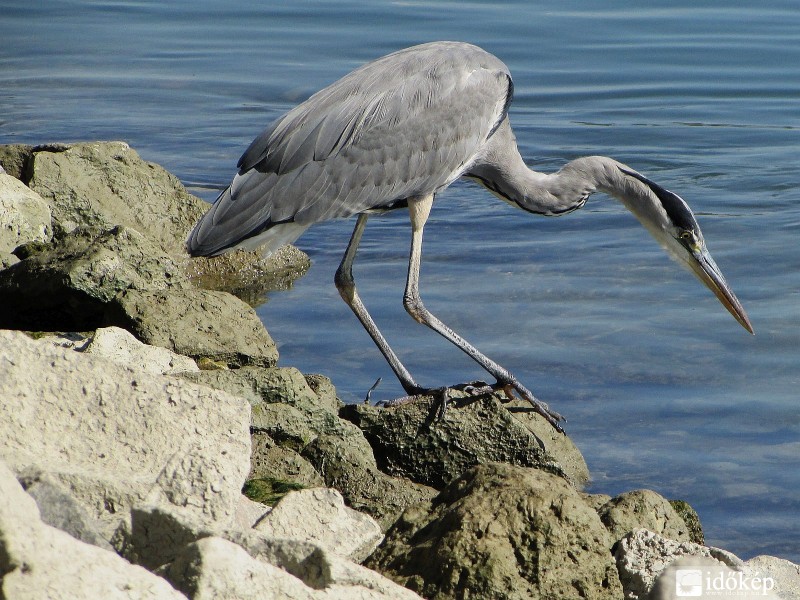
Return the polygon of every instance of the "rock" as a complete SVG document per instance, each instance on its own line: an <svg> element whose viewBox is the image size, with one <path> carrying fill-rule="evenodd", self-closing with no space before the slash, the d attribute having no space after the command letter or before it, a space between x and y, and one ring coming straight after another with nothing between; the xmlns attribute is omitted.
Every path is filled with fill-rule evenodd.
<svg viewBox="0 0 800 600"><path fill-rule="evenodd" d="M198 219L209 208L206 203L188 193L178 179L159 166L144 161L125 142L93 142L77 144L0 145L0 162L8 174L35 189L52 209L57 234L65 234L80 226L90 226L105 229L120 225L135 229L171 254L183 256L186 237ZM254 305L260 304L266 291L286 288L309 268L310 262L306 254L291 246L287 246L267 259L256 251L190 261L188 272L201 287L231 292Z"/></svg>
<svg viewBox="0 0 800 600"><path fill-rule="evenodd" d="M0 271L8 268L18 263L19 262L19 258L12 254L4 252L0 252Z"/></svg>
<svg viewBox="0 0 800 600"><path fill-rule="evenodd" d="M208 522L226 523L234 519L242 484L249 469L249 405L242 399L185 381L131 370L110 361L33 340L21 333L1 331L0 342L0 456L12 469L30 479L48 473L86 507L90 515L102 522L104 539L119 542L113 533L128 522L130 506L143 502L172 504Z"/></svg>
<svg viewBox="0 0 800 600"><path fill-rule="evenodd" d="M44 475L38 478L21 482L25 487L25 491L34 499L38 507L41 519L46 524L60 530L83 542L108 550L113 551L111 545L102 536L99 522L88 514L86 508L70 495L66 489L57 482Z"/></svg>
<svg viewBox="0 0 800 600"><path fill-rule="evenodd" d="M253 310L235 297L223 292L200 291L172 296L161 293L144 293L132 292L121 295L118 299L116 314L125 313L124 321L143 339L149 343L170 348L179 353L200 358L208 358L235 368L248 365L272 366L278 357L276 346Z"/></svg>
<svg viewBox="0 0 800 600"><path fill-rule="evenodd" d="M279 501L272 510L257 523L254 528L268 537L309 541L319 544L333 553L357 562L363 561L377 546L384 537L378 524L368 516L345 506L343 498L338 491L325 488L317 488L290 492Z"/></svg>
<svg viewBox="0 0 800 600"><path fill-rule="evenodd" d="M0 173L0 252L9 253L19 245L29 242L47 242L52 237L50 208L40 196L11 175Z"/></svg>
<svg viewBox="0 0 800 600"><path fill-rule="evenodd" d="M781 558L771 556L761 555L753 558L745 562L745 568L755 576L770 577L774 582L774 592L783 600L800 600L800 565Z"/></svg>
<svg viewBox="0 0 800 600"><path fill-rule="evenodd" d="M187 379L221 389L248 399L252 406L252 449L250 478L261 479L279 484L296 483L304 487L317 487L328 485L341 489L348 501L382 519L388 515L383 509L375 507L368 509L360 501L367 499L348 486L351 482L363 492L365 482L381 482L373 498L382 506L389 489L389 514L396 516L407 503L402 500L400 508L393 505L404 484L413 487L378 472L370 446L359 429L349 422L338 418L337 414L340 403L329 379L321 376L304 376L295 368L277 368L244 367L234 370L201 371L182 375ZM351 446L352 454L358 456L357 465L351 463L352 476L332 477L326 481L311 462L300 453L320 435L335 439L338 446ZM322 469L329 463L323 453L313 453ZM370 476L364 479L358 465L362 465L370 471ZM419 499L418 493L411 493L408 498ZM275 499L274 490L269 490L270 499Z"/></svg>
<svg viewBox="0 0 800 600"><path fill-rule="evenodd" d="M445 598L620 598L622 591L613 560L608 552L609 536L596 514L583 500L578 492L561 477L540 470L490 462L473 468L451 483L435 499L409 507L388 532L385 540L365 564L426 597Z"/></svg>
<svg viewBox="0 0 800 600"><path fill-rule="evenodd" d="M391 598L417 598L417 596L377 573L353 562L330 552L326 548L310 542L267 537L255 531L233 533L230 539L246 550L251 557L277 566L303 581L307 586L330 593L337 593L338 589L347 586L352 596L343 595L344 598L357 597L364 593L368 599L371 593L383 594ZM358 588L366 588L366 592Z"/></svg>
<svg viewBox="0 0 800 600"><path fill-rule="evenodd" d="M202 538L211 536L218 532L224 531L223 527L218 527L210 520L186 510L182 510L166 502L149 502L145 501L134 506L131 510L131 522L130 533L124 551L124 556L132 562L141 565L150 570L154 570L170 563L189 545Z"/></svg>
<svg viewBox="0 0 800 600"><path fill-rule="evenodd" d="M125 142L93 142L54 147L33 148L28 184L50 204L57 230L66 234L80 226L91 226L108 229L119 225L134 229L155 242L171 254L185 254L184 244L190 230L207 208L206 202L189 194L177 178L156 164L145 162Z"/></svg>
<svg viewBox="0 0 800 600"><path fill-rule="evenodd" d="M235 544L219 538L209 537L190 545L169 568L167 574L174 586L196 600L267 598L354 600L411 600L419 597L388 580L355 565L330 560L323 551L309 545L312 550L307 557L296 565L296 574L287 569L274 566L257 555L255 550L246 551ZM285 547L288 541L281 541Z"/></svg>
<svg viewBox="0 0 800 600"><path fill-rule="evenodd" d="M267 434L260 432L254 432L251 437L252 446L251 463L251 469L248 479L263 479L274 481L294 482L304 487L321 487L326 483L309 462L293 449L276 445Z"/></svg>
<svg viewBox="0 0 800 600"><path fill-rule="evenodd" d="M688 503L682 500L669 500L670 504L677 514L682 518L686 525L689 537L689 541L699 544L704 544L704 534L701 522L698 514Z"/></svg>
<svg viewBox="0 0 800 600"><path fill-rule="evenodd" d="M593 494L581 492L581 495L585 502L596 511L605 504L613 498L609 495L605 494Z"/></svg>
<svg viewBox="0 0 800 600"><path fill-rule="evenodd" d="M235 295L252 306L258 306L266 300L266 294L271 291L289 289L294 281L306 273L311 264L308 255L291 245L286 245L266 258L261 251L238 250L227 254L213 257L197 257L191 260L187 267L187 274L197 286L206 289L228 292Z"/></svg>
<svg viewBox="0 0 800 600"><path fill-rule="evenodd" d="M400 478L390 476L379 470L370 446L360 434L347 437L323 434L318 436L302 450L301 456L310 462L322 477L326 485L340 491L348 505L357 510L367 513L379 522L383 530L387 529L398 517L403 510L416 503L431 498L436 492L432 488Z"/></svg>
<svg viewBox="0 0 800 600"><path fill-rule="evenodd" d="M569 479L574 483L577 488L581 489L590 481L590 473L583 455L568 435L558 433L554 428L532 409L528 402L520 399L508 401L503 397L501 404L513 417L527 428L543 446L547 454L555 458Z"/></svg>
<svg viewBox="0 0 800 600"><path fill-rule="evenodd" d="M440 489L475 465L493 461L543 469L566 478L579 487L588 481L588 469L582 455L566 436L558 433L539 416L516 404L507 408L495 394L472 397L456 397L450 400L444 418L437 418L440 402L432 398L422 398L417 401L390 408L378 408L362 404L344 406L339 414L360 427L372 446L379 467L385 472Z"/></svg>
<svg viewBox="0 0 800 600"><path fill-rule="evenodd" d="M170 565L167 576L176 588L195 600L213 600L224 598L231 600L257 598L290 598L298 600L315 597L319 592L308 587L300 580L281 569L270 564L253 559L245 550L233 543L223 539L214 537L207 537L187 546L178 559Z"/></svg>
<svg viewBox="0 0 800 600"><path fill-rule="evenodd" d="M129 474L122 478L115 473L97 470L80 465L74 466L47 463L18 466L15 470L20 481L48 480L68 491L71 497L86 510L99 536L118 553L122 553L127 544L130 530L130 510L132 506L145 500L153 485L153 479Z"/></svg>
<svg viewBox="0 0 800 600"><path fill-rule="evenodd" d="M714 559L706 557L683 557L677 559L668 566L657 579L648 594L640 597L652 600L672 600L683 597L699 597L706 598L722 596L744 597L749 599L756 598L766 598L770 600L777 600L777 597L765 590L761 590L755 595L749 594L749 582L746 589L739 593L737 589L740 583L745 581L746 575L740 571L733 569ZM731 585L730 593L724 587L729 580Z"/></svg>
<svg viewBox="0 0 800 600"><path fill-rule="evenodd" d="M309 413L312 419L316 413L325 412L321 417L328 424L333 422L329 416L336 416L341 405L329 380L321 376L310 376L318 389L319 394L309 385L307 377L294 367L275 367L267 368L246 366L241 369L205 371L184 375L187 379L247 398L253 406L261 404L278 403L287 404Z"/></svg>
<svg viewBox="0 0 800 600"><path fill-rule="evenodd" d="M175 262L140 234L131 229L115 228L108 231L78 229L45 250L34 254L0 273L0 327L36 330L90 330L106 325L120 326L132 332L143 342L168 349L182 355L211 358L236 366L245 364L272 365L277 361L277 349L254 311L242 301L227 293L197 290L191 286Z"/></svg>
<svg viewBox="0 0 800 600"><path fill-rule="evenodd" d="M58 348L71 349L79 352L83 352L91 341L91 337L86 337L83 333L77 332L27 332L30 336L38 341L48 343Z"/></svg>
<svg viewBox="0 0 800 600"><path fill-rule="evenodd" d="M10 144L6 145L0 145L0 165L6 173L23 182L27 181L29 178L26 174L30 167L29 164L33 154L33 150L34 146L23 144Z"/></svg>
<svg viewBox="0 0 800 600"><path fill-rule="evenodd" d="M61 598L74 600L99 598L120 599L176 599L185 598L164 580L140 567L132 565L113 553L79 541L66 533L41 523L35 501L24 492L11 471L0 462L0 524L0 572L2 576L0 595L4 598Z"/></svg>
<svg viewBox="0 0 800 600"><path fill-rule="evenodd" d="M716 548L703 546L687 541L681 542L669 539L645 529L635 529L624 536L614 547L614 554L621 583L625 592L625 599L640 599L647 598L656 581L669 565L673 564L679 557L690 557L694 559L712 559L716 565L722 564L733 569L741 569L743 562L732 554Z"/></svg>
<svg viewBox="0 0 800 600"><path fill-rule="evenodd" d="M768 566L755 560L755 568L751 568L750 561L739 567L733 567L712 558L691 556L677 558L658 577L647 596L648 600L672 600L677 597L735 597L753 599L784 600L798 598L798 583L797 566L785 560L766 557L769 563L778 569L777 576L759 567ZM777 568L775 561L787 564Z"/></svg>
<svg viewBox="0 0 800 600"><path fill-rule="evenodd" d="M319 429L309 422L307 413L290 405L275 403L260 404L252 408L252 431L266 434L279 445L299 452L319 435Z"/></svg>
<svg viewBox="0 0 800 600"><path fill-rule="evenodd" d="M323 404L330 406L338 415L338 410L344 404L338 399L336 389L329 377L319 374L304 374L307 383Z"/></svg>
<svg viewBox="0 0 800 600"><path fill-rule="evenodd" d="M234 529L243 530L252 529L259 520L271 510L270 507L250 499L244 495L241 495L237 503L234 524Z"/></svg>
<svg viewBox="0 0 800 600"><path fill-rule="evenodd" d="M252 308L228 293L194 289L162 290L149 290L129 289L117 295L107 306L103 324L120 326L130 331L145 343L166 348L174 352L198 359L204 357L236 367L251 364L266 366L274 366L278 357L276 346Z"/></svg>
<svg viewBox="0 0 800 600"><path fill-rule="evenodd" d="M78 229L0 273L0 327L17 329L44 330L68 330L87 331L101 326L107 304L124 290L141 289L175 290L189 285L177 264L162 251L136 231L122 227L116 227L109 230Z"/></svg>
<svg viewBox="0 0 800 600"><path fill-rule="evenodd" d="M362 490L364 484L379 485L373 498L382 504L385 493L399 485L399 481L379 472L370 447L360 430L351 423L324 411L305 411L288 404L276 403L257 404L253 407L251 430L253 437L259 440L252 458L252 465L261 465L262 476L284 479L280 470L282 460L286 461L300 472L305 474L303 483L312 483L312 477L307 473L306 465L310 465L327 486L339 488L353 507L365 510L374 516L370 502L363 506L359 501L364 499L349 486L349 482L357 482L358 489ZM327 449L335 448L336 456L328 455ZM350 461L343 456L352 456L356 460ZM364 476L364 470L370 471L371 476ZM320 437L326 441L315 443ZM263 473L267 464L270 471ZM408 483L414 490L418 487ZM284 478L293 481L299 481L288 477Z"/></svg>
<svg viewBox="0 0 800 600"><path fill-rule="evenodd" d="M202 444L196 441L191 448L184 447L171 455L156 478L155 484L147 497L146 502L157 505L166 504L184 509L188 512L216 525L232 523L235 517L238 502L249 465L243 458L250 456L247 437L233 438L236 433L242 434L241 423L236 423L225 432L230 438L221 443L217 440L205 440Z"/></svg>
<svg viewBox="0 0 800 600"><path fill-rule="evenodd" d="M155 374L174 374L184 372L199 371L197 364L191 358L177 354L165 348L152 346L142 343L126 330L116 327L107 327L98 329L84 350L86 353L104 357L133 369Z"/></svg>
<svg viewBox="0 0 800 600"><path fill-rule="evenodd" d="M215 566L210 563L189 567L197 558L196 551L213 538L231 554L239 554L243 559L242 548L254 559L278 568L297 578L306 586L329 593L341 586L363 587L380 593L399 592L395 584L337 554L333 550L357 555L365 552L372 545L377 527L373 521L371 528L365 528L364 517L344 507L340 500L332 504L328 501L331 491L315 490L313 495L302 493L302 498L287 498L287 506L277 512L269 523L271 512L259 520L265 530L254 529L209 527L194 517L169 505L141 507L134 511L132 542L132 550L142 563L150 567L163 564L158 570L169 578L175 586L195 596L194 582L203 577L215 577ZM299 538L305 534L319 538L325 545ZM307 522L310 516L315 525L310 527ZM284 578L283 574L274 573L275 577ZM226 581L225 586L236 585Z"/></svg>
<svg viewBox="0 0 800 600"><path fill-rule="evenodd" d="M283 475L265 466L274 459L291 460L299 470L306 470L299 462L308 463L296 454L319 434L363 437L358 429L350 423L338 418L337 413L340 403L336 397L335 390L327 378L311 378L319 393L310 387L306 378L297 369L280 367L264 368L248 366L233 370L202 371L182 375L187 379L214 387L248 399L252 406L252 434L254 439L252 465L260 465L259 475L254 470L252 476L270 477L284 479ZM271 457L265 454L277 445L286 452L271 452ZM307 479L299 482L308 483Z"/></svg>
<svg viewBox="0 0 800 600"><path fill-rule="evenodd" d="M204 371L182 375L190 380L203 383L247 398L252 404L252 435L251 478L265 480L270 486L268 493L270 503L287 490L286 484L296 483L306 487L330 486L340 491L349 505L368 514L379 521L383 529L389 526L405 507L412 503L432 496L434 492L430 488L384 474L377 468L371 448L361 431L353 424L336 416L340 405L329 379L319 376L304 376L294 368L266 368L244 367L236 370ZM281 491L276 492L270 484L276 484Z"/></svg>
<svg viewBox="0 0 800 600"><path fill-rule="evenodd" d="M669 502L654 491L648 490L634 490L614 497L598 509L598 513L603 523L608 529L611 534L612 544L616 542L635 529L643 528L675 541L690 541L689 530L683 518L677 514Z"/></svg>

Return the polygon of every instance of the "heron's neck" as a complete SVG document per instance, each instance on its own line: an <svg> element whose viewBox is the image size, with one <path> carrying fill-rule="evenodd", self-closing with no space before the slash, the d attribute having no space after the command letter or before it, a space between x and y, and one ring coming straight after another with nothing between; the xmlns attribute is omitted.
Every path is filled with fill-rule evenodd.
<svg viewBox="0 0 800 600"><path fill-rule="evenodd" d="M509 126L498 128L488 149L483 162L471 169L470 175L480 180L483 184L502 198L530 212L554 216L567 213L582 207L589 195L597 191L604 192L617 198L633 212L637 213L639 199L650 194L649 189L634 178L626 176L622 169L632 170L612 158L600 156L591 156L576 159L568 163L555 173L547 174L532 170L524 162L519 153Z"/></svg>

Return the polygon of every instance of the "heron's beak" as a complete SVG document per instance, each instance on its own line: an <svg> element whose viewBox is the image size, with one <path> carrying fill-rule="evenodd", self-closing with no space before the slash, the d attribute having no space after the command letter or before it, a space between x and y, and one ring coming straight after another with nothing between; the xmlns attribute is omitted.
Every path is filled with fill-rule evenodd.
<svg viewBox="0 0 800 600"><path fill-rule="evenodd" d="M687 262L689 267L695 274L716 296L723 305L732 315L749 333L754 334L754 330L744 309L724 278L719 268L704 246L697 250L693 250Z"/></svg>

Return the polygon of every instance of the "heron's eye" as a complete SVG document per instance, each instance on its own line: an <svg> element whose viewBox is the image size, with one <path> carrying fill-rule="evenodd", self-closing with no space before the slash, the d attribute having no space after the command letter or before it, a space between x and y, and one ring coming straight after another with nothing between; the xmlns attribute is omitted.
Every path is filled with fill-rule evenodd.
<svg viewBox="0 0 800 600"><path fill-rule="evenodd" d="M700 250L701 243L698 237L693 230L683 230L679 235L680 240L690 251L695 252Z"/></svg>

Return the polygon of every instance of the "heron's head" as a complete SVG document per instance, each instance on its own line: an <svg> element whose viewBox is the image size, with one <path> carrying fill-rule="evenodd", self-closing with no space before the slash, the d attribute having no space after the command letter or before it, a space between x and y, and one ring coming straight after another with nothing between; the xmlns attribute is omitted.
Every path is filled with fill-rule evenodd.
<svg viewBox="0 0 800 600"><path fill-rule="evenodd" d="M632 170L619 168L624 174L635 179L649 189L648 200L639 197L639 201L630 203L628 207L657 240L677 262L685 266L699 278L715 295L723 305L742 326L750 333L754 332L746 312L726 281L720 270L708 251L701 231L691 210L683 199Z"/></svg>

